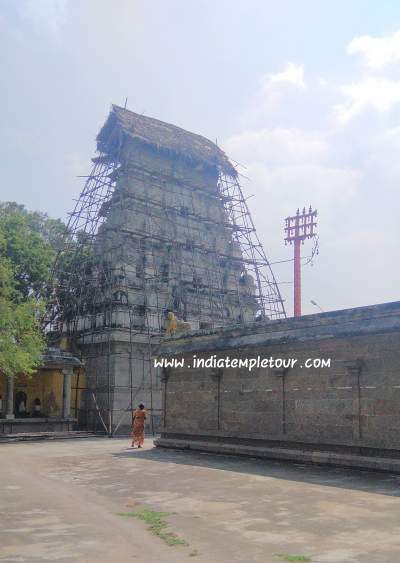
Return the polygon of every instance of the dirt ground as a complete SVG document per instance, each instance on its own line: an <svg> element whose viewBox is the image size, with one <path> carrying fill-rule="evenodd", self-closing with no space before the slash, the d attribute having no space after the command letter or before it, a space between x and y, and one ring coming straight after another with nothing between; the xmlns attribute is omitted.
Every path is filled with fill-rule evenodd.
<svg viewBox="0 0 400 563"><path fill-rule="evenodd" d="M400 476L325 468L154 448L150 439L143 450L129 449L127 440L101 438L95 439L6 444L0 445L0 562L113 562L179 563L186 561L218 563L287 561L389 563L400 563ZM162 532L173 533L188 545L168 545L148 529L150 525L134 517L120 516L121 512L133 512L144 509L174 513L164 518L168 525Z"/></svg>

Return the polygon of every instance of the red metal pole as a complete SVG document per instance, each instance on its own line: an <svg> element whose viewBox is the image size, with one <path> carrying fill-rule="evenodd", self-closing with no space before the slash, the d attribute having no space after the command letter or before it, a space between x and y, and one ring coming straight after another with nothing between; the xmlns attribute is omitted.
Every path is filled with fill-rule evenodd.
<svg viewBox="0 0 400 563"><path fill-rule="evenodd" d="M301 241L297 239L294 242L294 317L301 316L301 270L300 249Z"/></svg>
<svg viewBox="0 0 400 563"><path fill-rule="evenodd" d="M305 240L313 238L317 236L315 231L317 224L315 220L318 211L312 210L311 205L307 213L304 206L302 213L297 209L296 215L285 218L285 244L294 244L294 317L301 317L301 255L300 246Z"/></svg>

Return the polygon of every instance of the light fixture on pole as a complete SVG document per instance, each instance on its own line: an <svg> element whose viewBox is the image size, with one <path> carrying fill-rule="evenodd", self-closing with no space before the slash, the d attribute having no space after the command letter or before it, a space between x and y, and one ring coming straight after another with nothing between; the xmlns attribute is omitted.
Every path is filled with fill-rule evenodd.
<svg viewBox="0 0 400 563"><path fill-rule="evenodd" d="M312 300L310 300L310 303L318 308L322 313L325 312L319 305L316 301Z"/></svg>

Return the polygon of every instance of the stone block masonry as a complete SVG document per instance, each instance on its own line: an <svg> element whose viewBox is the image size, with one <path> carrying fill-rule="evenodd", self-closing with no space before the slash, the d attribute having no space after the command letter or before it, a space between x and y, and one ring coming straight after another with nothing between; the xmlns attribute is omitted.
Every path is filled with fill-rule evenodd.
<svg viewBox="0 0 400 563"><path fill-rule="evenodd" d="M158 446L191 448L212 451L382 469L397 471L400 467L400 302L395 302L270 322L254 323L248 328L226 328L173 339L165 340L159 352L159 358L185 359L185 366L163 368L163 427ZM197 358L236 359L274 358L298 360L292 368L256 367L251 370L245 367L217 367L189 368L195 354ZM330 359L330 366L305 367L307 359Z"/></svg>
<svg viewBox="0 0 400 563"><path fill-rule="evenodd" d="M114 106L97 138L98 155L93 159L93 166L69 222L64 249L56 262L57 278L66 282L58 288L58 302L53 319L55 332L68 340L70 347L84 359L87 385L79 418L80 428L106 432L110 435L130 433L130 413L142 401L149 412L149 428L156 430L159 424L161 399L159 372L151 369L151 358L166 331L168 314L172 312L193 329L251 323L258 318L279 318L286 317L278 286L258 238L238 180L237 171L217 145L202 137L161 121Z"/></svg>

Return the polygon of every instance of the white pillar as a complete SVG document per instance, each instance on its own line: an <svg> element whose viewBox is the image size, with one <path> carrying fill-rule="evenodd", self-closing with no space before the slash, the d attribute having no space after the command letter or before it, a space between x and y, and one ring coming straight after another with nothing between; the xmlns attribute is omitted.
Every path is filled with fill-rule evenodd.
<svg viewBox="0 0 400 563"><path fill-rule="evenodd" d="M63 386L63 418L69 419L71 415L71 389L72 383L73 367L66 367L62 370L64 375Z"/></svg>

